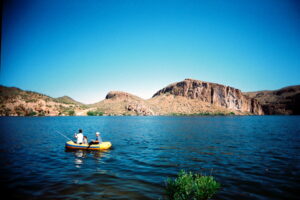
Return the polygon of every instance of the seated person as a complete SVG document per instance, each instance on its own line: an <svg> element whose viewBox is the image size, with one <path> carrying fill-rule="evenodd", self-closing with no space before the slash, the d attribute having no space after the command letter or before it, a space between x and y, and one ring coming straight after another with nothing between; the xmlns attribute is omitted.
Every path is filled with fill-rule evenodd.
<svg viewBox="0 0 300 200"><path fill-rule="evenodd" d="M88 144L88 140L87 136L84 136L83 139L83 144Z"/></svg>
<svg viewBox="0 0 300 200"><path fill-rule="evenodd" d="M96 132L96 140L92 140L89 144L101 144L102 142L102 140L99 132Z"/></svg>

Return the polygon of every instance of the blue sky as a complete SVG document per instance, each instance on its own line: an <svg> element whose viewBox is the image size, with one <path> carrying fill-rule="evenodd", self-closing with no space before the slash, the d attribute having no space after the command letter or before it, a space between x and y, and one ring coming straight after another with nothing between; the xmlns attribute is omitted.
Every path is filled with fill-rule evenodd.
<svg viewBox="0 0 300 200"><path fill-rule="evenodd" d="M109 0L105 1L97 0L8 0L4 3L2 23L1 64L0 84L40 92L55 97L66 95L85 103L93 103L103 99L110 90L126 91L144 98L149 98L158 90L171 83L190 78L233 86L244 91L254 91L268 89L276 89L290 85L300 84L300 2L284 0L235 0L221 1L207 0L203 1L149 0Z"/></svg>

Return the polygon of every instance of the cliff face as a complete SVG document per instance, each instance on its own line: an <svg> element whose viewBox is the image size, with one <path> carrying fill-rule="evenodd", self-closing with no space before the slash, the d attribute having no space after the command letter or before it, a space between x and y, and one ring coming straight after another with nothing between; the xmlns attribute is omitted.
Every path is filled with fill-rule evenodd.
<svg viewBox="0 0 300 200"><path fill-rule="evenodd" d="M299 115L300 113L300 85L295 85L297 86L292 86L283 88L278 90L270 91L266 91L248 92L244 93L245 95L255 99L261 103L264 113L270 115L278 114L289 115Z"/></svg>
<svg viewBox="0 0 300 200"><path fill-rule="evenodd" d="M207 103L213 106L220 107L224 108L253 114L260 115L264 114L261 106L258 101L249 97L244 95L240 90L227 86L222 85L214 83L205 82L197 80L190 79L186 79L180 82L174 83L160 90L152 96L154 98L163 95L169 94L177 96L185 97L189 99L197 100L201 102Z"/></svg>

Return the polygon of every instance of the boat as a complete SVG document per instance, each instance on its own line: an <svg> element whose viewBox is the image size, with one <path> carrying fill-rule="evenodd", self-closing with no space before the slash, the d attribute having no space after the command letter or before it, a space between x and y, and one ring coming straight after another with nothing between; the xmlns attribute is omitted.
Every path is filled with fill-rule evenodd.
<svg viewBox="0 0 300 200"><path fill-rule="evenodd" d="M78 144L73 141L69 141L65 143L67 144L65 145L67 149L73 149L90 150L104 150L108 149L112 146L111 142L103 142L99 144L91 144L93 145L85 144Z"/></svg>

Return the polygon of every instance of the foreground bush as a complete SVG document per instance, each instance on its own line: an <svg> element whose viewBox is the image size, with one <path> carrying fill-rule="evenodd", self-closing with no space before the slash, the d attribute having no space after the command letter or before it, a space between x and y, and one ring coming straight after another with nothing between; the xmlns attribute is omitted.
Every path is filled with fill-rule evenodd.
<svg viewBox="0 0 300 200"><path fill-rule="evenodd" d="M166 186L166 194L169 200L207 200L211 198L217 191L220 187L220 184L214 180L215 179L211 176L203 176L198 174L194 174L191 172L186 172L182 170L182 171L179 172L178 177L174 180L170 179L167 179Z"/></svg>

